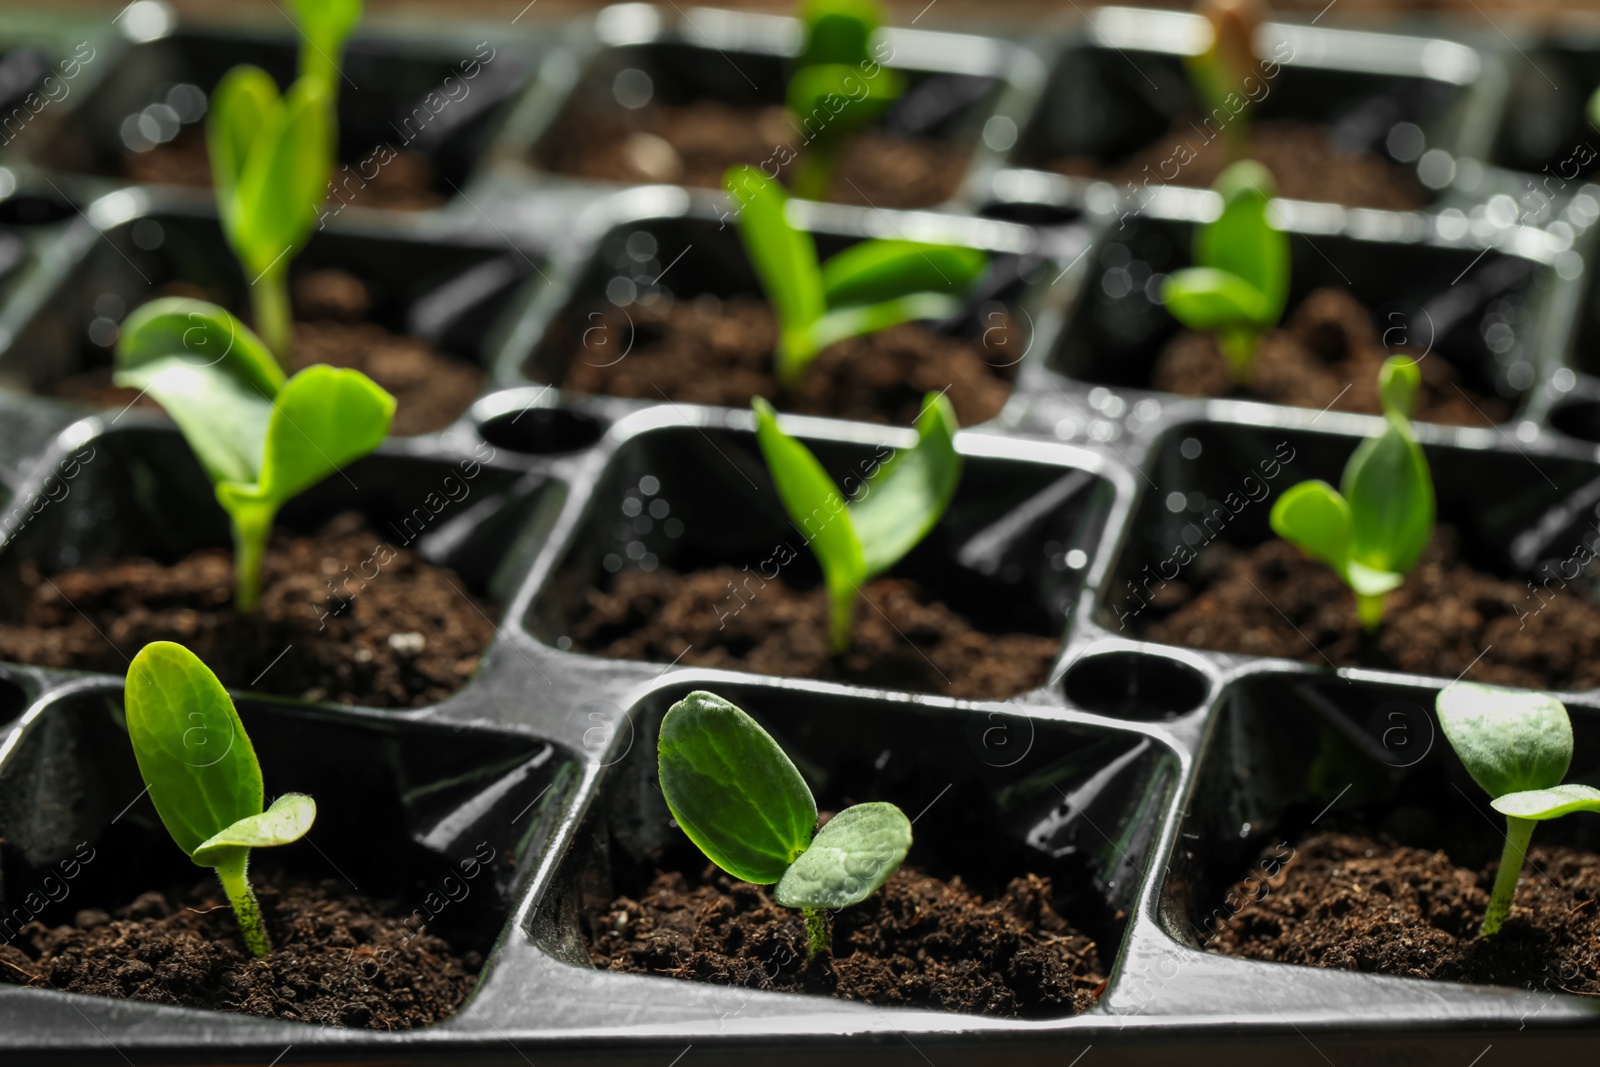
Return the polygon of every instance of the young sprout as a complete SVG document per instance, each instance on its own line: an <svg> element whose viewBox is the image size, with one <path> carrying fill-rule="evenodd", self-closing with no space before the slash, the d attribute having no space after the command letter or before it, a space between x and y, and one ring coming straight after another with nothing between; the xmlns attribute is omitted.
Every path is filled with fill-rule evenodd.
<svg viewBox="0 0 1600 1067"><path fill-rule="evenodd" d="M172 417L214 484L218 501L230 516L235 546L236 610L249 613L258 605L261 558L276 514L283 503L378 446L387 434L395 406L394 398L358 371L315 365L287 378L258 338L224 309L186 298L161 298L139 307L124 323L116 352L115 384L148 392Z"/></svg>
<svg viewBox="0 0 1600 1067"><path fill-rule="evenodd" d="M846 138L874 122L903 92L906 84L901 73L881 67L869 54L870 39L882 22L882 10L874 0L806 0L801 12L806 30L806 44L787 85L786 102L789 110L800 121L808 140L792 178L796 194L807 199L821 199L825 194Z"/></svg>
<svg viewBox="0 0 1600 1067"><path fill-rule="evenodd" d="M738 229L745 248L776 315L780 333L776 356L777 377L784 388L792 388L819 352L830 344L909 321L948 318L964 309L963 296L987 265L987 255L980 250L900 240L875 239L859 243L820 264L811 235L790 225L785 212L787 199L780 186L753 167L741 166L728 170L724 184L739 204Z"/></svg>
<svg viewBox="0 0 1600 1067"><path fill-rule="evenodd" d="M1330 566L1355 594L1359 618L1365 630L1374 631L1381 624L1386 593L1399 586L1418 560L1430 539L1435 519L1435 498L1429 467L1408 421L1421 375L1414 361L1404 356L1391 356L1380 369L1379 388L1387 425L1380 434L1361 443L1347 463L1339 491L1320 480L1302 482L1288 489L1275 503L1269 515L1273 532Z"/></svg>
<svg viewBox="0 0 1600 1067"><path fill-rule="evenodd" d="M1491 796L1491 805L1506 817L1507 831L1501 859L1479 936L1488 938L1498 931L1509 914L1522 865L1536 823L1578 811L1600 811L1600 790L1580 784L1561 784L1573 756L1573 738L1568 712L1562 702L1544 693L1506 689L1458 681L1439 693L1436 706L1442 730L1474 781Z"/></svg>
<svg viewBox="0 0 1600 1067"><path fill-rule="evenodd" d="M942 393L929 393L916 424L919 439L914 447L898 451L869 475L847 501L810 450L779 428L772 407L761 397L754 400L759 446L788 515L819 560L830 602L830 645L836 655L848 651L856 598L862 583L888 570L914 548L937 524L953 496L961 477L962 460L953 443L958 424L951 404Z"/></svg>
<svg viewBox="0 0 1600 1067"><path fill-rule="evenodd" d="M345 43L360 20L362 13L362 0L291 0L304 38L304 45L299 52L299 76L317 78L335 87L342 76L339 66Z"/></svg>
<svg viewBox="0 0 1600 1067"><path fill-rule="evenodd" d="M220 218L226 238L247 275L255 327L280 365L288 370L292 345L292 321L288 285L288 263L309 238L325 195L335 156L336 135L337 59L362 10L359 0L295 0L304 38L299 79L281 96L270 74L250 64L230 69L214 91L207 120L207 143Z"/></svg>
<svg viewBox="0 0 1600 1067"><path fill-rule="evenodd" d="M1162 300L1171 315L1193 330L1213 333L1238 382L1248 381L1259 339L1276 325L1284 311L1288 293L1290 264L1288 236L1270 224L1267 208L1276 190L1271 174L1258 163L1243 160L1228 167L1213 186L1225 201L1220 218L1198 229L1193 254L1196 266L1169 274L1162 287Z"/></svg>
<svg viewBox="0 0 1600 1067"><path fill-rule="evenodd" d="M258 958L272 950L260 909L246 876L250 849L292 843L308 833L317 814L314 800L305 794L287 793L265 810L262 775L254 750L226 690L200 659L179 643L156 642L146 645L131 662L125 685L126 724L139 769L157 813L176 844L199 866L214 868L234 909L246 947Z"/></svg>
<svg viewBox="0 0 1600 1067"><path fill-rule="evenodd" d="M779 905L804 911L810 959L832 952L827 912L860 903L876 891L902 863L912 842L912 824L897 806L883 802L860 803L840 811L818 832L816 803L802 776L776 741L742 710L712 693L697 690L672 706L663 719L658 744L658 772L661 789L673 819L695 845L719 868L743 882L776 886L774 896Z"/></svg>
<svg viewBox="0 0 1600 1067"><path fill-rule="evenodd" d="M1254 36L1265 19L1266 10L1260 0L1201 0L1196 9L1208 22L1209 39L1202 53L1185 58L1192 85L1206 110L1206 122L1217 121L1229 159L1238 160L1244 155L1248 141L1248 114L1256 98L1250 81L1262 84L1261 66L1254 49Z"/></svg>

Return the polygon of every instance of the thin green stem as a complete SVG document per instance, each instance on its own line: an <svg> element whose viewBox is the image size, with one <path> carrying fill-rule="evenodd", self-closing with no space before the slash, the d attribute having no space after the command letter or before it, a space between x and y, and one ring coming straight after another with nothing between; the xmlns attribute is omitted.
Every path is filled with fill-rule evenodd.
<svg viewBox="0 0 1600 1067"><path fill-rule="evenodd" d="M839 144L818 139L802 153L793 173L792 188L796 197L812 200L825 199L839 153Z"/></svg>
<svg viewBox="0 0 1600 1067"><path fill-rule="evenodd" d="M1217 338L1219 346L1224 355L1234 379L1238 383L1243 384L1248 382L1251 376L1254 358L1259 343L1260 335L1252 329L1231 329L1220 331Z"/></svg>
<svg viewBox="0 0 1600 1067"><path fill-rule="evenodd" d="M272 949L257 900L247 879L248 849L240 848L238 858L217 866L215 870L235 912L244 943L251 953L258 958L266 956Z"/></svg>
<svg viewBox="0 0 1600 1067"><path fill-rule="evenodd" d="M288 282L287 263L289 257L285 254L260 274L250 287L253 319L256 331L286 373L291 369L293 342L293 324Z"/></svg>
<svg viewBox="0 0 1600 1067"><path fill-rule="evenodd" d="M1376 632L1381 625L1385 607L1385 594L1367 594L1355 593L1359 621L1364 630L1369 633Z"/></svg>
<svg viewBox="0 0 1600 1067"><path fill-rule="evenodd" d="M1509 915L1521 870L1536 821L1507 816L1507 830L1506 839L1488 907L1479 933L1479 937L1489 937L1496 933Z"/></svg>
<svg viewBox="0 0 1600 1067"><path fill-rule="evenodd" d="M831 933L829 920L825 909L808 907L803 909L808 939L808 958L814 960L823 956L831 955Z"/></svg>
<svg viewBox="0 0 1600 1067"><path fill-rule="evenodd" d="M842 656L851 648L851 632L854 615L856 590L849 583L838 583L829 587L830 613L830 645L832 653L836 656Z"/></svg>
<svg viewBox="0 0 1600 1067"><path fill-rule="evenodd" d="M255 611L259 605L260 577L263 555L271 530L274 514L273 509L249 508L231 514L231 521L235 552L235 610L245 614Z"/></svg>

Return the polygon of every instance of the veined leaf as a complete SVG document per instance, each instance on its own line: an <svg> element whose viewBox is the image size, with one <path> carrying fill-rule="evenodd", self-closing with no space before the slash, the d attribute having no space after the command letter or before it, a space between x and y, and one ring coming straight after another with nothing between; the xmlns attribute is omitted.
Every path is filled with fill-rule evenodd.
<svg viewBox="0 0 1600 1067"><path fill-rule="evenodd" d="M776 883L812 840L817 814L812 794L792 762L767 732L741 709L713 694L697 690L672 706L662 721L658 745L658 772L663 795L678 826L715 864L735 878L756 884Z"/></svg>
<svg viewBox="0 0 1600 1067"><path fill-rule="evenodd" d="M912 842L912 825L903 812L893 804L873 802L848 807L829 820L811 843L780 878L773 896L782 907L836 909L858 904L875 892L902 863Z"/></svg>
<svg viewBox="0 0 1600 1067"><path fill-rule="evenodd" d="M310 830L316 815L315 801L309 796L299 793L289 793L280 797L264 812L242 818L209 838L194 850L191 858L201 866L216 866L238 850L288 844L300 839Z"/></svg>
<svg viewBox="0 0 1600 1067"><path fill-rule="evenodd" d="M126 722L136 759L158 814L177 845L192 857L205 841L241 820L262 812L263 782L255 754L230 698L213 673L185 647L168 641L147 644L131 662L125 685Z"/></svg>
<svg viewBox="0 0 1600 1067"><path fill-rule="evenodd" d="M1534 790L1548 790L1558 785L1571 764L1573 741L1569 715L1563 703L1548 694L1489 686L1468 682L1456 682L1439 693L1436 704L1441 729L1473 779L1493 798Z"/></svg>

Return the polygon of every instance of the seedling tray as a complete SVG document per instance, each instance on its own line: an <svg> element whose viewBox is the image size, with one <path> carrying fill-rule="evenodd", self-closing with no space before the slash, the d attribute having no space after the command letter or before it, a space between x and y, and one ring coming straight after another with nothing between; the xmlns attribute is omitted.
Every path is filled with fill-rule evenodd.
<svg viewBox="0 0 1600 1067"><path fill-rule="evenodd" d="M1044 684L1003 702L608 657L575 650L570 635L587 591L627 567L756 564L788 533L743 409L564 393L555 326L662 285L675 296L755 294L756 284L719 197L661 185L626 190L532 174L521 163L576 86L628 62L726 81L715 47L776 78L797 40L790 19L630 5L608 9L548 55L465 203L423 219L339 217L314 237L303 262L361 273L389 293L378 315L395 330L438 322L440 342L488 372L482 395L444 431L390 441L369 457L286 507L281 524L303 532L352 507L376 525L407 521L451 472L479 463L471 493L428 519L416 549L493 606L494 637L468 684L438 704L398 711L235 693L274 788L315 793L323 820L284 864L417 907L483 842L501 858L488 880L438 914L437 927L486 954L476 987L449 1021L405 1034L346 1030L0 985L0 1020L8 1063L692 1063L698 1059L917 1064L1228 1063L1273 1056L1351 1063L1591 1056L1600 1023L1593 1001L1553 991L1414 980L1256 962L1205 951L1205 932L1230 918L1225 896L1267 846L1327 824L1375 826L1398 803L1441 823L1489 814L1437 730L1432 701L1449 678L1159 645L1125 626L1127 584L1179 546L1219 539L1244 548L1268 538L1266 502L1252 502L1216 530L1215 507L1266 459L1281 464L1275 483L1331 478L1377 418L1243 400L1178 398L1146 388L1141 373L1175 325L1141 295L1154 275L1184 265L1191 228L1216 213L1212 194L1165 188L1129 204L1031 172L1023 154L1062 107L1030 110L1030 52L986 38L899 29L890 36L905 67L1007 79L966 129L980 140L967 193L1056 212L1049 227L938 213L791 205L825 254L868 236L912 236L985 248L1011 273L992 296L1019 352L1017 387L998 417L958 435L967 473L951 511L898 571L975 614L1003 615L1061 639ZM990 891L1022 872L1052 876L1067 917L1098 941L1111 975L1095 1006L1079 1016L1000 1020L600 971L587 962L579 913L615 888L615 861L676 841L653 777L655 737L671 702L701 687L739 702L805 765L822 805L890 798L917 817L912 859ZM1577 189L1535 228L1487 210L1458 167L1427 214L1278 204L1294 243L1297 287L1341 278L1419 347L1439 301L1472 290L1436 343L1475 388L1507 402L1499 426L1417 428L1438 482L1439 506L1480 570L1528 577L1585 541L1600 495L1600 368L1592 366L1596 196ZM227 540L225 518L181 437L159 414L62 403L34 393L105 353L88 331L184 275L242 292L206 197L122 189L73 209L62 176L20 169L23 192L0 200L27 246L12 282L0 277L0 514L26 520L0 523L0 579L137 553L165 559ZM81 841L100 856L47 915L64 920L97 893L123 897L185 868L163 839L122 735L120 677L4 663L0 681L0 905L14 910ZM1498 111L1500 52L1453 41L1273 26L1307 47L1283 72L1284 101L1325 90L1338 107L1366 92L1360 78L1398 79L1441 105L1412 119L1460 163L1487 158ZM1187 17L1105 8L1089 14L1094 34L1046 38L1042 52L1066 57L1051 91L1113 71L1116 47L1177 71ZM913 439L906 428L785 415L833 474ZM1600 690L1566 693L1577 741L1572 780L1600 781ZM1308 788L1310 767L1338 756L1352 788L1329 798ZM1548 840L1600 847L1590 822L1552 824ZM192 40L171 28L124 58ZM786 577L816 580L803 552Z"/></svg>
<svg viewBox="0 0 1600 1067"><path fill-rule="evenodd" d="M1073 17L1071 27L1055 44L1048 83L1026 125L997 133L971 178L970 195L1006 217L1042 222L1075 217L1091 194L1102 205L1113 195L1137 201L1163 186L1197 184L1183 175L1191 156L1167 157L1129 180L1112 183L1055 172L1050 165L1071 157L1115 165L1156 141L1179 119L1203 119L1206 111L1194 99L1182 63L1204 46L1206 26L1202 17L1185 12L1103 6ZM1326 124L1348 151L1367 151L1417 173L1430 199L1448 199L1456 190L1469 200L1484 197L1482 160L1492 138L1508 76L1497 53L1455 40L1364 32L1285 22L1264 23L1255 41L1258 54L1280 60L1280 68L1255 91L1258 121L1285 119ZM1195 128L1190 142L1196 147L1218 135L1217 122ZM1456 159L1475 161L1457 169Z"/></svg>
<svg viewBox="0 0 1600 1067"><path fill-rule="evenodd" d="M511 196L531 188L593 186L549 169L561 118L578 102L602 103L620 109L613 87L620 72L641 71L649 78L650 96L676 105L707 99L734 106L782 104L787 60L798 54L802 43L802 25L793 18L699 7L672 9L638 2L607 6L590 22L579 23L568 35L569 47L547 55L496 142L474 196ZM912 85L940 81L950 101L907 128L963 150L981 151L986 143L1003 143L1030 109L1043 83L1043 64L1029 48L1000 38L903 27L886 27L877 39L885 65L908 75Z"/></svg>
<svg viewBox="0 0 1600 1067"><path fill-rule="evenodd" d="M179 25L170 9L154 4L133 14L115 32L88 39L96 50L57 104L47 105L19 136L7 140L3 154L12 162L37 169L81 204L141 177L148 183L190 185L189 177L203 174L204 99L229 69L247 61L263 68L284 88L293 79L299 38L282 18L253 27ZM443 205L463 188L524 80L539 46L523 35L466 23L424 33L380 21L376 28L358 33L347 46L339 101L337 194L328 207L363 203L359 194L390 166L396 152L409 152L426 158L433 173L419 177L406 204L374 204L417 209ZM138 156L170 151L175 144L190 146L190 162L156 171L127 171ZM57 44L65 59L74 55L71 44Z"/></svg>

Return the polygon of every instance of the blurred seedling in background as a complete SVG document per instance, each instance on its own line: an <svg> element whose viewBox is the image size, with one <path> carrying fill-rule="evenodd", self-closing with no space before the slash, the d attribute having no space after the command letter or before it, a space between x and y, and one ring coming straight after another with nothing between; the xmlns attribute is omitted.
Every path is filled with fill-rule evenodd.
<svg viewBox="0 0 1600 1067"><path fill-rule="evenodd" d="M270 940L247 874L250 849L293 843L309 832L316 815L315 801L305 794L286 793L265 810L261 768L231 699L212 671L184 646L169 642L147 644L131 662L125 685L125 721L140 772L158 814L174 842L199 866L214 869L234 910L245 945L255 957L263 957L271 951Z"/></svg>
<svg viewBox="0 0 1600 1067"><path fill-rule="evenodd" d="M961 477L962 460L953 443L958 424L951 403L941 393L929 393L916 424L918 439L914 447L899 450L868 477L855 501L847 501L811 451L779 428L772 406L759 397L752 402L757 421L758 444L789 517L809 545L821 567L830 603L830 647L836 656L848 651L857 595L863 583L891 569L935 527L953 497Z"/></svg>
<svg viewBox="0 0 1600 1067"><path fill-rule="evenodd" d="M978 250L910 241L877 239L861 242L820 263L811 234L793 227L786 215L787 198L780 186L752 166L729 169L724 182L740 208L737 229L779 323L776 374L783 388L792 388L824 347L847 338L873 333L904 322L950 318L965 310L965 295L988 264L988 255Z"/></svg>
<svg viewBox="0 0 1600 1067"><path fill-rule="evenodd" d="M148 392L175 422L215 486L217 499L230 517L235 548L236 610L249 613L258 605L262 557L278 509L288 500L378 446L387 434L396 404L394 398L358 371L319 365L307 367L288 379L260 339L224 309L186 298L160 298L137 309L124 323L116 351L115 384Z"/></svg>
<svg viewBox="0 0 1600 1067"><path fill-rule="evenodd" d="M254 326L281 367L290 368L294 332L288 285L288 264L309 239L326 193L337 146L336 111L340 61L345 41L361 17L361 0L294 0L303 38L298 78L281 96L274 80L261 68L247 64L231 68L214 91L207 119L207 143L219 213L226 238L244 270L249 287Z"/></svg>
<svg viewBox="0 0 1600 1067"><path fill-rule="evenodd" d="M1244 158L1248 146L1250 113L1266 85L1260 61L1255 51L1254 37L1268 14L1266 5L1258 0L1200 0L1195 11L1207 21L1208 38L1206 46L1200 53L1185 57L1185 65L1193 88L1205 111L1203 122L1207 125L1215 124L1231 161Z"/></svg>
<svg viewBox="0 0 1600 1067"><path fill-rule="evenodd" d="M672 706L662 720L658 744L658 776L663 795L675 822L708 859L732 877L756 885L775 885L774 898L780 906L803 910L811 959L831 953L831 933L827 912L861 903L877 890L902 863L912 842L912 824L897 806L883 802L859 803L835 814L819 832L816 828L818 814L813 795L792 761L773 738L745 712L715 694L697 690Z"/></svg>
<svg viewBox="0 0 1600 1067"><path fill-rule="evenodd" d="M883 21L883 10L872 0L806 0L800 11L806 34L805 45L787 84L786 103L808 139L792 177L795 194L808 199L823 199L836 167L842 146L849 137L875 122L905 90L905 76L878 64L869 51L870 40Z"/></svg>
<svg viewBox="0 0 1600 1067"><path fill-rule="evenodd" d="M1222 214L1214 221L1198 228L1192 253L1196 266L1176 271L1163 281L1162 300L1169 313L1190 329L1213 334L1238 383L1248 381L1260 339L1277 325L1285 309L1289 289L1290 259L1288 235L1272 226L1267 215L1276 188L1270 173L1258 163L1244 160L1229 167L1219 177L1213 189L1223 197Z"/></svg>
<svg viewBox="0 0 1600 1067"><path fill-rule="evenodd" d="M1382 623L1385 595L1400 585L1426 549L1435 524L1435 498L1430 469L1408 421L1421 378L1416 363L1406 356L1391 356L1380 370L1379 387L1386 423L1384 431L1360 444L1345 466L1339 490L1320 480L1302 482L1285 491L1271 508L1270 523L1274 533L1331 567L1354 593L1362 627L1373 632Z"/></svg>
<svg viewBox="0 0 1600 1067"><path fill-rule="evenodd" d="M1563 703L1548 694L1457 682L1440 692L1435 703L1442 730L1474 781L1489 794L1492 806L1506 817L1506 840L1479 937L1494 936L1508 916L1535 823L1579 811L1600 811L1600 790L1582 784L1561 784L1573 756L1573 738L1569 714Z"/></svg>

